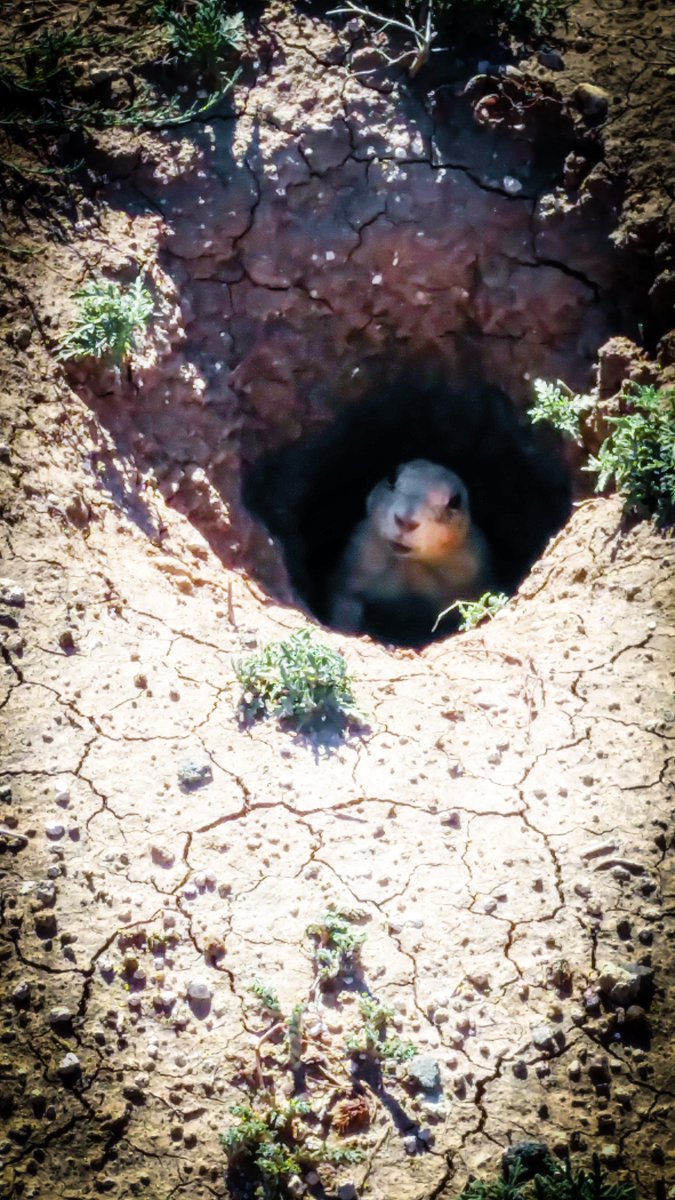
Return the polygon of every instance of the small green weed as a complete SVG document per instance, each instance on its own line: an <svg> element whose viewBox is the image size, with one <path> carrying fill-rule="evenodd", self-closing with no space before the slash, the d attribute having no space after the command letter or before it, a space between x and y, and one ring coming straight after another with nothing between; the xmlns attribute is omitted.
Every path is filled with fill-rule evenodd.
<svg viewBox="0 0 675 1200"><path fill-rule="evenodd" d="M249 986L249 990L256 998L260 1007L273 1016L281 1016L281 1008L278 996L272 988L258 980L254 980L252 984Z"/></svg>
<svg viewBox="0 0 675 1200"><path fill-rule="evenodd" d="M231 66L235 56L241 48L244 31L244 20L242 12L228 13L222 0L201 0L187 12L181 13L164 0L153 8L156 17L168 26L171 45L171 55L183 65L188 65L206 76L220 78L225 70Z"/></svg>
<svg viewBox="0 0 675 1200"><path fill-rule="evenodd" d="M126 289L119 283L108 280L89 280L75 295L78 305L78 312L74 325L64 338L57 356L61 360L91 356L119 365L138 347L154 309L152 297L144 285L141 275Z"/></svg>
<svg viewBox="0 0 675 1200"><path fill-rule="evenodd" d="M220 1137L230 1165L252 1169L257 1181L255 1196L261 1200L281 1200L289 1195L288 1185L290 1180L310 1168L326 1163L337 1165L362 1161L364 1153L354 1146L331 1147L315 1138L309 1140L310 1129L301 1121L312 1109L305 1099L291 1099L286 1104L278 1105L268 1097L261 1097L256 1106L245 1104L233 1106L231 1112L238 1122Z"/></svg>
<svg viewBox="0 0 675 1200"><path fill-rule="evenodd" d="M521 1200L524 1196L524 1189L527 1182L521 1163L516 1163L511 1169L506 1179L488 1180L475 1180L468 1184L461 1194L459 1200Z"/></svg>
<svg viewBox="0 0 675 1200"><path fill-rule="evenodd" d="M611 430L601 446L597 456L591 456L585 469L598 475L595 492L602 492L612 481L624 499L625 511L645 516L653 513L661 525L675 520L675 390L643 385L634 385L625 398L626 412L618 416L604 418ZM530 412L531 421L548 421L564 434L581 444L581 416L595 405L594 397L575 394L562 383L550 384L538 379L535 384L537 400Z"/></svg>
<svg viewBox="0 0 675 1200"><path fill-rule="evenodd" d="M590 458L587 469L598 474L596 491L603 491L612 480L624 499L625 509L642 516L653 513L661 525L675 520L675 390L661 390L648 386L636 386L629 397L630 411L622 416L607 418L612 430L601 446L598 455Z"/></svg>
<svg viewBox="0 0 675 1200"><path fill-rule="evenodd" d="M288 721L302 729L315 727L330 721L358 721L361 715L355 704L352 688L352 681L343 655L316 640L311 628L296 631L288 640L271 643L237 663L235 669L237 678L243 689L238 711L245 720L254 720L268 713Z"/></svg>
<svg viewBox="0 0 675 1200"><path fill-rule="evenodd" d="M539 378L533 384L536 397L535 403L529 411L529 416L532 423L547 422L560 432L574 440L578 445L582 444L581 431L582 416L594 406L593 396L575 394L562 382L551 383Z"/></svg>
<svg viewBox="0 0 675 1200"><path fill-rule="evenodd" d="M637 1200L637 1193L633 1184L626 1181L610 1183L598 1157L594 1153L590 1170L573 1166L569 1159L562 1163L549 1157L546 1173L530 1177L519 1162L515 1163L506 1179L492 1180L474 1180L462 1191L460 1200Z"/></svg>
<svg viewBox="0 0 675 1200"><path fill-rule="evenodd" d="M355 970L360 958L360 949L366 939L366 933L356 931L348 914L337 912L327 912L320 921L309 925L306 930L306 935L314 943L312 955L316 976L320 986L327 987L346 972Z"/></svg>
<svg viewBox="0 0 675 1200"><path fill-rule="evenodd" d="M395 1011L389 1006L383 1003L373 996L363 995L358 1003L363 1020L362 1031L347 1038L346 1045L350 1054L364 1055L377 1061L383 1066L392 1066L410 1059L417 1053L417 1048L412 1042L405 1042L396 1036L387 1038L387 1026L396 1016Z"/></svg>
<svg viewBox="0 0 675 1200"><path fill-rule="evenodd" d="M450 613L456 611L460 614L461 622L458 627L459 631L467 631L472 629L482 622L493 618L509 602L509 597L504 593L485 592L477 601L457 601L441 612L436 620L432 632L436 630L442 619Z"/></svg>

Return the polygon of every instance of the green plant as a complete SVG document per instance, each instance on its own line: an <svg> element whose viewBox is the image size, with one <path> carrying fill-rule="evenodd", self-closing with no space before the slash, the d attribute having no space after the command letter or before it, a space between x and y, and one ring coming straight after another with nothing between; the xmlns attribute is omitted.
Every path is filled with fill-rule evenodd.
<svg viewBox="0 0 675 1200"><path fill-rule="evenodd" d="M154 308L152 297L144 285L143 278L140 274L128 288L110 280L90 280L74 295L79 305L74 325L65 336L57 356L61 360L90 356L107 360L119 366L137 348Z"/></svg>
<svg viewBox="0 0 675 1200"><path fill-rule="evenodd" d="M195 6L186 12L177 11L164 0L154 8L155 16L168 26L173 58L207 75L219 77L241 47L244 31L244 19L242 12L228 13L223 0L199 0Z"/></svg>
<svg viewBox="0 0 675 1200"><path fill-rule="evenodd" d="M529 411L531 423L548 422L560 432L581 444L581 421L584 413L593 408L594 402L593 396L575 394L562 382L551 383L538 378L534 383L536 401Z"/></svg>
<svg viewBox="0 0 675 1200"><path fill-rule="evenodd" d="M257 1105L241 1104L232 1107L231 1112L238 1122L220 1137L230 1164L246 1165L255 1174L257 1185L254 1195L261 1200L278 1200L289 1195L288 1186L291 1179L310 1167L316 1167L326 1162L335 1164L360 1162L364 1155L357 1147L330 1147L316 1138L308 1139L309 1130L301 1119L312 1110L305 1099L292 1099L283 1105L278 1105L268 1097L262 1097Z"/></svg>
<svg viewBox="0 0 675 1200"><path fill-rule="evenodd" d="M602 491L613 480L624 499L625 509L643 515L653 512L660 523L665 524L675 519L675 389L661 390L651 386L635 386L628 397L629 411L617 417L608 417L607 422L612 428L602 445L597 456L590 458L586 469L599 474L595 491Z"/></svg>
<svg viewBox="0 0 675 1200"><path fill-rule="evenodd" d="M85 40L81 31L76 28L55 27L42 29L37 36L26 43L23 56L24 72L23 86L37 92L43 92L60 83L67 71L66 58L75 51L82 51Z"/></svg>
<svg viewBox="0 0 675 1200"><path fill-rule="evenodd" d="M276 992L271 988L258 980L254 980L248 989L257 999L261 1007L274 1016L281 1016L281 1006Z"/></svg>
<svg viewBox="0 0 675 1200"><path fill-rule="evenodd" d="M363 1021L362 1030L346 1039L346 1045L350 1054L365 1055L387 1065L400 1063L410 1059L417 1053L417 1048L412 1042L405 1042L396 1036L387 1038L387 1026L395 1017L395 1011L389 1006L383 1003L373 996L365 995L360 998L359 1006Z"/></svg>
<svg viewBox="0 0 675 1200"><path fill-rule="evenodd" d="M590 1171L574 1166L568 1158L563 1164L549 1156L545 1173L530 1176L519 1161L514 1164L506 1179L491 1180L474 1180L462 1191L460 1200L637 1200L637 1193L633 1184L627 1181L609 1182L598 1157L594 1153Z"/></svg>
<svg viewBox="0 0 675 1200"><path fill-rule="evenodd" d="M309 925L306 930L306 934L314 943L312 956L318 985L329 985L340 976L356 967L360 957L360 949L366 938L366 934L355 930L348 914L337 912L327 912L320 921Z"/></svg>
<svg viewBox="0 0 675 1200"><path fill-rule="evenodd" d="M506 1179L489 1180L474 1180L468 1184L461 1194L460 1200L521 1200L527 1180L521 1163L515 1163L509 1172Z"/></svg>
<svg viewBox="0 0 675 1200"><path fill-rule="evenodd" d="M437 618L432 631L434 632L443 618L453 611L458 611L461 619L459 626L459 631L469 631L485 620L491 619L509 602L509 597L504 593L485 592L477 601L457 601L441 612Z"/></svg>
<svg viewBox="0 0 675 1200"><path fill-rule="evenodd" d="M243 690L238 710L245 719L255 719L269 713L294 723L301 729L316 726L331 720L357 720L360 715L354 701L351 678L345 660L341 654L315 639L312 629L304 629L296 632L287 640L272 643L237 663L234 670Z"/></svg>
<svg viewBox="0 0 675 1200"><path fill-rule="evenodd" d="M637 1200L637 1193L634 1185L627 1181L609 1182L599 1160L598 1155L593 1154L591 1171L573 1167L570 1159L563 1163L553 1163L549 1174L545 1176L536 1176L534 1182L534 1195L537 1200Z"/></svg>

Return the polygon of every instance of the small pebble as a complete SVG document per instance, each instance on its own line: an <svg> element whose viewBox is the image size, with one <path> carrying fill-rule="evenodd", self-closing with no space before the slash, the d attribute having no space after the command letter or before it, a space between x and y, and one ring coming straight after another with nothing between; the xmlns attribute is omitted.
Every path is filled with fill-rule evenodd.
<svg viewBox="0 0 675 1200"><path fill-rule="evenodd" d="M77 1055L69 1051L60 1061L57 1068L57 1072L63 1082L67 1084L76 1082L80 1077L82 1072L81 1063Z"/></svg>
<svg viewBox="0 0 675 1200"><path fill-rule="evenodd" d="M57 840L63 837L65 833L65 828L61 823L54 821L55 822L50 822L45 825L45 830L46 836L52 840Z"/></svg>
<svg viewBox="0 0 675 1200"><path fill-rule="evenodd" d="M403 1138L403 1148L406 1154L413 1157L417 1152L417 1137L414 1135L409 1135Z"/></svg>
<svg viewBox="0 0 675 1200"><path fill-rule="evenodd" d="M26 597L24 589L10 579L6 578L0 578L0 602L10 606L19 607L24 607Z"/></svg>
<svg viewBox="0 0 675 1200"><path fill-rule="evenodd" d="M210 1000L213 994L213 991L208 981L201 979L194 979L189 982L187 989L187 994L190 999L197 1001L203 1001Z"/></svg>

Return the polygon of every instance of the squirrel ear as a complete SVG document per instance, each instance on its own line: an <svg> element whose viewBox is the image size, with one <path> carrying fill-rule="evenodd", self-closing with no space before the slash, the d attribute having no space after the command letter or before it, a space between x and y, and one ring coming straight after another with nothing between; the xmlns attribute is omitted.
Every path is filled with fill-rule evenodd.
<svg viewBox="0 0 675 1200"><path fill-rule="evenodd" d="M398 465L390 470L386 477L386 482L392 489L395 487L397 480L399 468Z"/></svg>

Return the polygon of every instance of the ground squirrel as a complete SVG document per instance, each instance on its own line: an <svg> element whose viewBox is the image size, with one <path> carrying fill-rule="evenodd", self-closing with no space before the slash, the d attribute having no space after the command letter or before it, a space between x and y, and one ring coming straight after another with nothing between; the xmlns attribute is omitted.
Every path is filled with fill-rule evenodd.
<svg viewBox="0 0 675 1200"><path fill-rule="evenodd" d="M368 630L368 609L398 609L400 623L409 614L413 624L428 630L426 638L414 636L413 641L430 640L436 617L456 600L474 600L491 586L490 552L482 534L471 521L466 485L454 472L438 464L420 459L400 465L389 478L378 483L367 498L367 517L358 524L348 542L335 574L329 624L345 632L358 633Z"/></svg>

